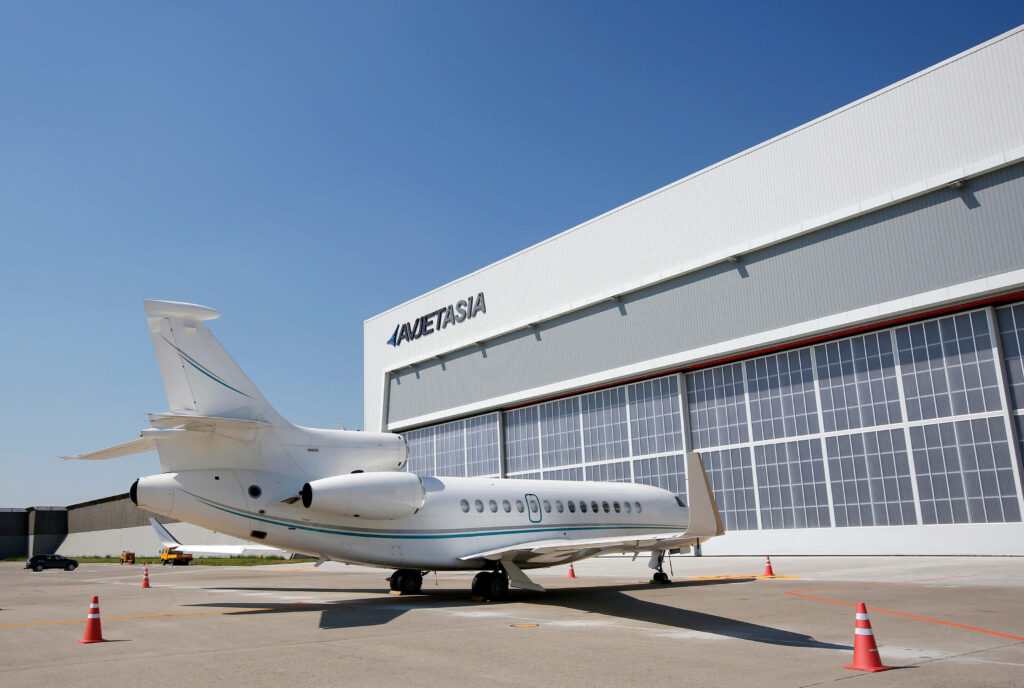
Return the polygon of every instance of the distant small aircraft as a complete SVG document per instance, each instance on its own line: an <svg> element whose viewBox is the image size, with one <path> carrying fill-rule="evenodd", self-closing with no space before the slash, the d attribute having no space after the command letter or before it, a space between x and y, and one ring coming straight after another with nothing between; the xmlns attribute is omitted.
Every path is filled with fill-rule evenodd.
<svg viewBox="0 0 1024 688"><path fill-rule="evenodd" d="M640 484L516 479L425 477L405 471L409 449L402 435L298 427L281 418L204 325L221 314L201 305L147 299L144 303L170 410L149 415L150 424L136 440L69 459L108 459L157 449L163 473L138 479L129 489L132 502L151 511L248 540L319 556L318 564L331 560L396 569L389 579L391 590L419 593L425 572L444 570L479 570L471 585L474 596L501 600L511 587L543 591L523 570L572 562L600 554L649 552L654 584L670 582L663 568L665 554L687 548L725 532L699 454L686 456L687 500L659 488Z"/></svg>
<svg viewBox="0 0 1024 688"><path fill-rule="evenodd" d="M151 517L149 521L164 548L186 554L246 556L264 556L273 555L284 556L289 553L283 549L258 544L222 545L191 545L183 544L168 531L166 527L155 519Z"/></svg>

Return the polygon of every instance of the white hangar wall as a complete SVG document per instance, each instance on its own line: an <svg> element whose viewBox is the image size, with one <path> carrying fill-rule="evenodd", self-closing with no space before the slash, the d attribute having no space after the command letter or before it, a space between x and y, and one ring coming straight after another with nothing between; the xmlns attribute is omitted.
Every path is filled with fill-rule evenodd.
<svg viewBox="0 0 1024 688"><path fill-rule="evenodd" d="M1005 166L1024 157L1024 36L1019 28L834 112L379 315L365 321L364 368L365 429L376 430L384 425L385 374L585 307L752 251L942 188L950 182ZM397 347L385 345L397 326L481 292L486 295L488 313ZM550 381L572 390L575 381ZM530 290L515 288L530 283Z"/></svg>
<svg viewBox="0 0 1024 688"><path fill-rule="evenodd" d="M683 452L702 452L731 535L709 544L707 553L921 553L1024 554L1020 473L1024 388L1024 117L1024 32L1021 27L805 125L366 321L364 328L365 428L404 432L411 442L411 468L420 473L640 481L684 492ZM453 323L439 310L482 293L487 310ZM388 345L404 323L419 336Z"/></svg>

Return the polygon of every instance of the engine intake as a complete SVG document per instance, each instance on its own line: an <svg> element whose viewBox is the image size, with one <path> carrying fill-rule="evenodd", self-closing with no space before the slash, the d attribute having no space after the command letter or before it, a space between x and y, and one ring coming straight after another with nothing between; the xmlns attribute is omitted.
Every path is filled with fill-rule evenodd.
<svg viewBox="0 0 1024 688"><path fill-rule="evenodd" d="M312 481L305 484L300 492L304 508L346 517L357 517L370 519L393 520L411 516L424 505L426 492L421 478L416 473L378 472L338 475Z"/></svg>

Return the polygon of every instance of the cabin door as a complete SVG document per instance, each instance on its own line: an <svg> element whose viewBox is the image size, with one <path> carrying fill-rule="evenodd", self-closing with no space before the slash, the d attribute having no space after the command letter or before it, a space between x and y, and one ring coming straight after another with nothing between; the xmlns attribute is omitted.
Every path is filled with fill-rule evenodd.
<svg viewBox="0 0 1024 688"><path fill-rule="evenodd" d="M542 514L540 506L540 502L537 496L533 494L526 494L525 497L527 505L528 516L531 523L540 523L542 519Z"/></svg>

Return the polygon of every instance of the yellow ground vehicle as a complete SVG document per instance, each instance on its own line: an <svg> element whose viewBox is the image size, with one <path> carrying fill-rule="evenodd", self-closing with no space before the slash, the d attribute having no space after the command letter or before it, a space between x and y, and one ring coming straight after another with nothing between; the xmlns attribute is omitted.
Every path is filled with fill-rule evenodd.
<svg viewBox="0 0 1024 688"><path fill-rule="evenodd" d="M130 564L135 565L135 552L123 551L121 553L120 564Z"/></svg>
<svg viewBox="0 0 1024 688"><path fill-rule="evenodd" d="M189 553L183 553L171 548L164 548L161 552L160 556L162 565L166 565L169 563L173 565L187 565L192 561L193 555Z"/></svg>

